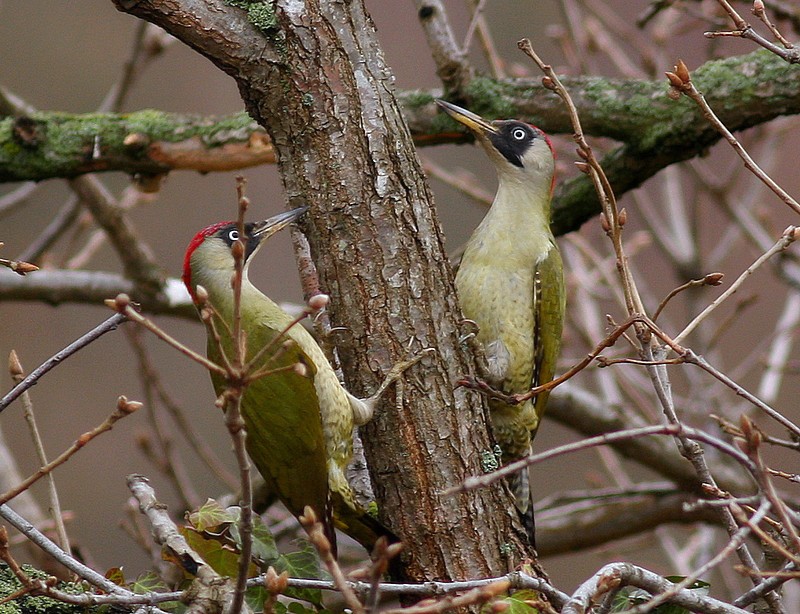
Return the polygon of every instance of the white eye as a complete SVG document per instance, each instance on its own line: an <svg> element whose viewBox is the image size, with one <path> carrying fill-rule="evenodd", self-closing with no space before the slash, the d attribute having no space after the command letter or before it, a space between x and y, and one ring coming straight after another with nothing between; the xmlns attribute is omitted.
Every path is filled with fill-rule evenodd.
<svg viewBox="0 0 800 614"><path fill-rule="evenodd" d="M237 241L239 238L239 233L237 229L233 229L229 231L228 236L229 240L232 242Z"/></svg>
<svg viewBox="0 0 800 614"><path fill-rule="evenodd" d="M520 141L524 140L527 136L527 134L525 130L521 128L517 128L512 131L512 136L515 140Z"/></svg>

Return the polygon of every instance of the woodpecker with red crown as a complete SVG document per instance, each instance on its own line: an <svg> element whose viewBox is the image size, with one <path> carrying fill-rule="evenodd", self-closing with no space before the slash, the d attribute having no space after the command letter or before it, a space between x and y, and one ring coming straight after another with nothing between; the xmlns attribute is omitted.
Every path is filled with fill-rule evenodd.
<svg viewBox="0 0 800 614"><path fill-rule="evenodd" d="M509 394L522 393L553 379L560 347L565 308L565 294L562 259L550 227L550 205L554 181L554 154L548 136L538 128L517 120L488 121L465 109L438 99L437 104L453 118L471 131L494 165L498 175L498 189L490 209L467 243L456 277L455 282L464 316L479 326L477 337L484 347L491 386ZM550 393L544 392L521 404L513 406L495 398L489 401L493 434L502 452L503 464L528 456ZM533 512L527 469L510 480L516 504L533 540Z"/></svg>
<svg viewBox="0 0 800 614"><path fill-rule="evenodd" d="M232 283L234 269L233 244L240 240L244 243L244 264L240 303L241 324L246 340L245 361L249 361L280 335L291 343L275 343L276 352L267 352L257 360L253 370L267 368L276 372L255 380L247 386L240 404L245 424L247 451L270 490L296 517L302 514L305 506L310 506L322 522L327 536L336 552L335 525L371 551L379 535L387 535L392 542L398 539L359 506L344 473L353 453L353 427L368 422L372 415L373 399L359 400L344 389L318 344L306 329L299 325L292 326L293 319L248 280L248 270L252 257L268 238L297 219L307 210L304 206L260 222L245 224L243 237L234 221L211 225L195 235L185 254L183 280L198 308L205 306L198 296L201 286L214 312L213 319L226 357L233 358L235 349L231 334L234 306ZM218 345L209 333L207 357L217 364L225 364ZM221 395L226 387L225 377L212 372L211 376L216 393ZM292 369L299 362L304 368Z"/></svg>

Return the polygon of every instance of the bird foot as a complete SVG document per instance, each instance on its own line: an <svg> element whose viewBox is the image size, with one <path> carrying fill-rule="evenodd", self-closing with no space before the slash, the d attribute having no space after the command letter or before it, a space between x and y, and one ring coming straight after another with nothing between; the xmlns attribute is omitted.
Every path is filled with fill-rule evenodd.
<svg viewBox="0 0 800 614"><path fill-rule="evenodd" d="M464 319L458 323L462 330L459 339L459 344L464 344L470 340L476 338L479 331L479 326L474 320Z"/></svg>
<svg viewBox="0 0 800 614"><path fill-rule="evenodd" d="M378 402L389 386L398 381L404 372L421 361L425 356L436 352L435 348L425 348L417 353L409 360L399 362L394 365L387 374L381 384L373 395L363 401L371 406Z"/></svg>

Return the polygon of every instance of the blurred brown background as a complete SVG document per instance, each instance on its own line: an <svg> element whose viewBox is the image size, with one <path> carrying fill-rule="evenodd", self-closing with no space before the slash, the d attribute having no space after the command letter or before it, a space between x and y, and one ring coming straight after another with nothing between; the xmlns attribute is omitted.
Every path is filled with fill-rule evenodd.
<svg viewBox="0 0 800 614"><path fill-rule="evenodd" d="M115 10L110 2L79 0L65 2L0 0L0 84L39 109L82 113L94 110L114 83L129 52L136 20ZM129 577L149 567L149 560L118 527L128 496L124 477L134 471L150 476L161 500L173 505L169 486L135 444L136 437L149 429L143 410L119 423L55 473L63 507L75 516L67 528L99 569L123 565ZM51 458L111 413L119 394L141 400L136 363L120 332L110 334L55 369L31 391L39 422ZM234 173L169 175L157 199L132 213L131 218L170 276L179 277L184 248L195 232L206 224L235 215ZM176 42L140 77L125 110L150 108L207 115L223 115L243 109L234 82L203 58ZM52 308L42 304L0 303L0 357L15 348L28 371L109 315L107 308L70 305ZM524 2L500 0L487 3L486 12L501 57L521 70L533 70L516 48L518 38L530 37L541 56L558 67L566 60L551 35L566 32L561 5L554 1ZM399 89L439 87L435 70L411 2L368 1ZM226 433L216 409L207 373L148 335L146 340L172 394L202 426L208 440L232 466ZM681 573L669 567L647 535L594 552L546 558L542 561L557 587L569 591L606 561L628 559L662 573ZM46 181L23 206L0 218L0 239L6 243L0 255L11 258L35 238L70 192L61 180ZM287 234L275 238L250 269L253 281L278 301L300 301L299 285ZM537 466L534 487L542 494L604 481L594 454L586 451ZM482 216L483 209L443 183L432 182L450 250L462 244ZM632 209L630 237L640 239L635 264L645 286L658 297L685 280L674 278L662 263ZM263 218L282 210L283 198L276 168L269 166L246 170L252 218ZM478 148L449 146L423 150L422 155L447 168L466 167L487 191L494 192L495 176ZM2 428L25 475L36 467L19 403L2 413ZM779 314L779 305L762 299L759 314L727 339L747 351L772 324ZM700 23L693 30L674 32L670 45L694 68L707 51ZM159 322L191 347L204 348L206 335L199 324L173 318L159 318ZM570 432L546 420L534 447L539 451L576 437ZM710 250L718 240L719 214L711 210L697 224ZM218 496L224 489L191 459L188 469L210 497ZM593 220L579 234L606 258L611 249ZM105 246L89 263L88 269L121 271L113 251ZM469 18L463 2L447 2L451 18L462 36ZM562 172L574 174L569 137L557 136ZM616 3L619 19L631 19L647 7L644 1ZM739 257L728 260L726 272L733 277L752 261L752 254L744 249ZM568 339L563 364L571 363L586 351L577 339ZM106 174L102 178L116 193L128 183L128 177ZM797 174L786 176L785 189L800 193ZM741 42L728 47L736 53L750 52L752 47ZM595 68L615 74L614 68L596 61ZM42 503L47 500L40 485L33 488ZM2 390L11 386L8 374L1 375ZM0 196L16 186L2 185ZM768 295L770 278L762 277ZM573 317L582 317L572 302ZM688 314L675 312L679 323ZM656 73L672 67L667 61ZM751 372L744 381L756 382Z"/></svg>

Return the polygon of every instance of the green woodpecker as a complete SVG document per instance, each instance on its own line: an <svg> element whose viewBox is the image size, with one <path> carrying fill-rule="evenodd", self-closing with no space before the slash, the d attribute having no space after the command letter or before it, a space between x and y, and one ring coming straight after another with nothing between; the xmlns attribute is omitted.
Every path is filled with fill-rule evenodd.
<svg viewBox="0 0 800 614"><path fill-rule="evenodd" d="M336 546L334 526L340 528L370 550L380 534L392 535L357 504L344 472L352 455L354 426L366 423L372 416L372 405L349 394L341 384L318 344L302 325L291 326L293 319L249 281L247 271L252 257L266 239L301 216L307 208L298 208L261 222L245 224L242 238L235 222L219 222L197 233L189 245L184 260L183 280L199 310L205 307L205 295L214 312L213 320L226 356L230 359L235 355L231 332L234 309L232 245L240 238L244 246L244 265L240 304L242 330L246 340L246 360L250 360L264 347L283 333L284 338L256 361L255 369L266 367L275 372L248 384L242 399L241 410L245 424L247 451L271 492L281 500L292 514L299 516L307 505L315 510L335 551ZM216 364L225 364L216 343L209 334L207 355ZM224 376L212 373L213 384L218 396L226 389ZM299 363L304 367L293 369Z"/></svg>
<svg viewBox="0 0 800 614"><path fill-rule="evenodd" d="M475 136L496 168L499 187L490 209L467 243L455 280L464 316L476 323L479 329L477 336L486 354L489 383L505 393L522 393L553 378L560 348L565 302L562 259L550 227L550 204L554 182L554 154L548 137L538 128L516 120L488 121L465 109L440 100L438 104L453 118L468 128ZM548 399L548 392L516 406L494 399L490 401L493 434L501 449L504 464L528 455ZM527 470L510 480L517 507L533 539L533 513Z"/></svg>

